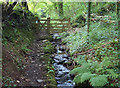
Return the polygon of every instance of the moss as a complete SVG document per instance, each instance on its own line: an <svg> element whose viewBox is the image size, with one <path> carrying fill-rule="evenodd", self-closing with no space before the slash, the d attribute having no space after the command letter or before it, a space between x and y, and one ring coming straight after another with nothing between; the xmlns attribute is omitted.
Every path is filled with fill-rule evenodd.
<svg viewBox="0 0 120 88"><path fill-rule="evenodd" d="M47 75L46 73L47 78L46 82L47 84L47 88L57 88L57 83L55 79L55 70L51 62L49 60L47 66L48 67L46 67L48 71Z"/></svg>
<svg viewBox="0 0 120 88"><path fill-rule="evenodd" d="M52 84L48 84L47 86L46 84L46 88L58 88L57 85Z"/></svg>
<svg viewBox="0 0 120 88"><path fill-rule="evenodd" d="M57 85L57 83L55 79L50 79L47 81L51 84Z"/></svg>
<svg viewBox="0 0 120 88"><path fill-rule="evenodd" d="M54 47L49 41L45 41L44 44L44 48L43 46L44 53L50 53L51 54L55 52L55 48Z"/></svg>

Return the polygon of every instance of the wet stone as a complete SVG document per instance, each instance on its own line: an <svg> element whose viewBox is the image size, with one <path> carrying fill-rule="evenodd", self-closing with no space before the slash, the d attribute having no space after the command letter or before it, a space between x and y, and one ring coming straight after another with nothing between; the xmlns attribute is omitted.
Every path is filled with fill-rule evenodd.
<svg viewBox="0 0 120 88"><path fill-rule="evenodd" d="M62 56L63 58L67 58L70 57L66 54L63 54Z"/></svg>
<svg viewBox="0 0 120 88"><path fill-rule="evenodd" d="M56 82L59 84L61 84L61 82L59 81Z"/></svg>
<svg viewBox="0 0 120 88"><path fill-rule="evenodd" d="M66 47L64 46L59 46L59 50L64 51L65 51Z"/></svg>
<svg viewBox="0 0 120 88"><path fill-rule="evenodd" d="M59 41L58 37L61 37L57 34L53 34L53 39L55 39L54 43L53 41L52 43L56 45L56 51L57 49L56 54L56 55L50 57L54 60L54 61L53 65L55 69L55 78L57 82L58 86L57 84L58 88L74 88L75 85L72 83L72 79L70 75L69 74L70 70L68 69L64 66L63 67L64 64L69 62L69 58L68 60L69 56L69 55L65 53L66 47L66 46L61 44L61 41Z"/></svg>
<svg viewBox="0 0 120 88"><path fill-rule="evenodd" d="M60 80L60 78L56 77L55 78L56 80Z"/></svg>
<svg viewBox="0 0 120 88"><path fill-rule="evenodd" d="M53 58L58 59L62 58L59 56L61 55L57 55Z"/></svg>
<svg viewBox="0 0 120 88"><path fill-rule="evenodd" d="M59 71L56 76L58 77L62 77L63 74L65 74L61 71Z"/></svg>
<svg viewBox="0 0 120 88"><path fill-rule="evenodd" d="M62 84L58 84L57 87L60 88L73 88L75 87L71 84L69 83L66 83Z"/></svg>
<svg viewBox="0 0 120 88"><path fill-rule="evenodd" d="M37 79L38 84L39 83L43 82L43 80L39 79Z"/></svg>
<svg viewBox="0 0 120 88"><path fill-rule="evenodd" d="M59 60L54 59L55 63L59 63Z"/></svg>
<svg viewBox="0 0 120 88"><path fill-rule="evenodd" d="M57 50L58 55L59 54L64 53L60 50Z"/></svg>
<svg viewBox="0 0 120 88"><path fill-rule="evenodd" d="M70 83L72 83L72 80L68 80L67 82Z"/></svg>

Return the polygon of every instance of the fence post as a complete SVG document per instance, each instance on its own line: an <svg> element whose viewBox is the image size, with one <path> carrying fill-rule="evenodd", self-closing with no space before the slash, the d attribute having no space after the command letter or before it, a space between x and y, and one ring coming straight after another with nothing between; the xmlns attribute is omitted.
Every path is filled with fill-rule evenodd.
<svg viewBox="0 0 120 88"><path fill-rule="evenodd" d="M69 17L68 21L69 25L68 26L69 29L68 30L71 28L70 25L71 24L70 21L71 19Z"/></svg>
<svg viewBox="0 0 120 88"><path fill-rule="evenodd" d="M64 23L63 25L62 32L66 31L65 30ZM66 19L65 18L60 22L63 23L65 22L62 22Z"/></svg>
<svg viewBox="0 0 120 88"><path fill-rule="evenodd" d="M47 30L51 29L50 28L50 18L51 17L47 18Z"/></svg>
<svg viewBox="0 0 120 88"><path fill-rule="evenodd" d="M51 17L47 18L47 32L50 33L50 18Z"/></svg>

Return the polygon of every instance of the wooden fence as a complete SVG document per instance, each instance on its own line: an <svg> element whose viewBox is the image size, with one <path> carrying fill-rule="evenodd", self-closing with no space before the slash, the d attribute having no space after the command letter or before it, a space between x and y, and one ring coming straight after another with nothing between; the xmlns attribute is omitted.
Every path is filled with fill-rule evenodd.
<svg viewBox="0 0 120 88"><path fill-rule="evenodd" d="M40 25L40 28L50 30L50 33L60 33L69 29L70 29L70 18L68 19L63 18L65 19L53 19L49 18L45 19L38 19L37 17L36 22L37 20L37 25Z"/></svg>

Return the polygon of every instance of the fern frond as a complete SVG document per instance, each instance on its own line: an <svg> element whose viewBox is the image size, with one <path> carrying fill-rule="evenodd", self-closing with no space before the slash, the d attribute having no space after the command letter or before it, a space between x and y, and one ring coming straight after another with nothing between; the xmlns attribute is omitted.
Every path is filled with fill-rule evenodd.
<svg viewBox="0 0 120 88"><path fill-rule="evenodd" d="M75 74L79 71L81 67L76 67L78 68L73 68L75 69L71 70L69 74Z"/></svg>
<svg viewBox="0 0 120 88"><path fill-rule="evenodd" d="M82 63L82 66L81 67L85 69L89 69L91 65L91 63Z"/></svg>
<svg viewBox="0 0 120 88"><path fill-rule="evenodd" d="M116 73L115 72L113 69L108 69L104 70L106 71L110 74L108 76L114 79L116 79L119 75Z"/></svg>
<svg viewBox="0 0 120 88"><path fill-rule="evenodd" d="M95 77L92 77L90 80L91 85L95 87L96 86L103 86L107 84L108 82L106 75L99 75Z"/></svg>
<svg viewBox="0 0 120 88"><path fill-rule="evenodd" d="M96 76L96 74L92 74L89 72L85 73L83 73L81 77L81 83L85 81L90 79L92 77Z"/></svg>
<svg viewBox="0 0 120 88"><path fill-rule="evenodd" d="M90 63L83 63L81 67L76 68L70 71L70 74L82 74L86 72L89 72L90 70Z"/></svg>
<svg viewBox="0 0 120 88"><path fill-rule="evenodd" d="M76 76L75 77L73 80L73 82L77 83L81 83L81 74L80 74Z"/></svg>
<svg viewBox="0 0 120 88"><path fill-rule="evenodd" d="M104 59L100 64L103 68L104 66L107 67L110 65L112 65L112 62L110 61L108 57L104 57Z"/></svg>

